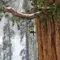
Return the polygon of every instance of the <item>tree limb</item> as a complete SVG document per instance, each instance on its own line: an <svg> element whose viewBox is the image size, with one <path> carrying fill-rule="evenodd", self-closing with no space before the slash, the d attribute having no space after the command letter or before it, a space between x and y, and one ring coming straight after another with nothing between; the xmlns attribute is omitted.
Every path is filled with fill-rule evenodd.
<svg viewBox="0 0 60 60"><path fill-rule="evenodd" d="M36 15L40 14L40 11L33 13L29 14L23 13L19 12L21 13L15 11L15 10L10 7L4 8L4 11L7 12L8 12L17 17L22 18L28 18L32 19L36 17Z"/></svg>

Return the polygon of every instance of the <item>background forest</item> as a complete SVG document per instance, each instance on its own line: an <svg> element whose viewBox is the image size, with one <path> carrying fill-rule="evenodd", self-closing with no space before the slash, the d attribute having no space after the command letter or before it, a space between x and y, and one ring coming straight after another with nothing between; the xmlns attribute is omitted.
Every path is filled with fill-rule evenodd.
<svg viewBox="0 0 60 60"><path fill-rule="evenodd" d="M1 34L2 37L0 37L1 44L0 42L1 47L0 50L1 50L0 53L0 59L3 60L18 60L16 59L21 60L26 60L30 59L33 60L31 59L35 60L36 59L37 60L37 50L36 47L37 49L36 35L36 28L35 23L33 18L33 20L29 19L25 19L19 18L15 16L14 17L11 13L10 15L9 13L4 11L4 8L7 7L11 7L15 9L16 10L20 10L25 12L29 11L29 14L30 13L34 11L31 11L30 10L32 10L31 7L33 6L29 5L28 4L29 1L31 4L31 1L20 0L14 1L16 0L9 1L11 0L0 0L0 24L1 22L0 26L1 24L0 28L1 32L0 30ZM21 7L20 5L21 3ZM29 8L29 10L27 9ZM36 57L34 57L35 55Z"/></svg>

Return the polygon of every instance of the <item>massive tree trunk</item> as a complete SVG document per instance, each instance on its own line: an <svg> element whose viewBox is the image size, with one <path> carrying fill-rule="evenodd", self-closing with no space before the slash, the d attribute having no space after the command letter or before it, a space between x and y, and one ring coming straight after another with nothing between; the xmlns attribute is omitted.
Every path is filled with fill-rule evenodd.
<svg viewBox="0 0 60 60"><path fill-rule="evenodd" d="M45 15L44 16L43 14L42 19L40 18L39 20L37 17L36 22L36 31L37 35L38 49L38 60L60 60L60 20L59 19L55 19L53 15L52 17L52 14L50 18ZM60 4L60 0L46 0L45 4L46 6L50 4L48 3L53 3ZM45 12L46 12L46 11L45 10ZM40 16L41 16L41 15L40 14Z"/></svg>
<svg viewBox="0 0 60 60"><path fill-rule="evenodd" d="M58 20L60 19L56 20L51 17L51 19L47 17L43 16L42 21L40 18L40 21L37 17L36 22L36 27L37 35L38 49L38 60L60 60L60 20Z"/></svg>

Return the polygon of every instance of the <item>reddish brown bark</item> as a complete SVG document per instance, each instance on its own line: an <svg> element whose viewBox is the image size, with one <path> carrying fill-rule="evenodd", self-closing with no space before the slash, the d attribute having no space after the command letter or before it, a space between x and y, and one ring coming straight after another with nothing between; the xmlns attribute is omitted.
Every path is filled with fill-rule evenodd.
<svg viewBox="0 0 60 60"><path fill-rule="evenodd" d="M37 17L35 23L36 21L36 28L37 36L38 48L38 60L43 60L43 48L42 37L41 28L41 24L39 23L41 23L38 19Z"/></svg>
<svg viewBox="0 0 60 60"><path fill-rule="evenodd" d="M45 0L45 4L48 5L52 3L59 4L60 4L60 0Z"/></svg>
<svg viewBox="0 0 60 60"><path fill-rule="evenodd" d="M38 60L60 60L60 20L53 20L52 18L50 19L44 19L41 23L41 21L38 20L40 19L36 19L36 25L37 35L38 49Z"/></svg>
<svg viewBox="0 0 60 60"><path fill-rule="evenodd" d="M48 27L47 31L47 35L48 39L47 37L48 43L48 48L47 46L48 54L48 60L52 60L52 55L51 44L51 24L50 20L47 20L47 29Z"/></svg>
<svg viewBox="0 0 60 60"><path fill-rule="evenodd" d="M60 4L60 0L55 0L56 5L57 4Z"/></svg>
<svg viewBox="0 0 60 60"><path fill-rule="evenodd" d="M56 38L55 43L56 41L56 48L57 56L57 60L60 60L60 20L56 20L55 22L55 26Z"/></svg>

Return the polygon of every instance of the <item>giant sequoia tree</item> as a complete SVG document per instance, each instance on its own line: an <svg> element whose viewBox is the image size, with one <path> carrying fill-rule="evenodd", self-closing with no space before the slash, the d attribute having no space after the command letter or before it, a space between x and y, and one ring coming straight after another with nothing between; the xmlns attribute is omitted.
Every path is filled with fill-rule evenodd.
<svg viewBox="0 0 60 60"><path fill-rule="evenodd" d="M16 16L20 18L30 18L28 19L36 18L36 27L37 35L38 49L38 60L60 60L60 10L59 12L60 8L60 1L58 0L32 0L32 4L33 6L32 10L28 12L28 14L19 13L10 8L5 8L5 11L8 12L9 12Z"/></svg>

